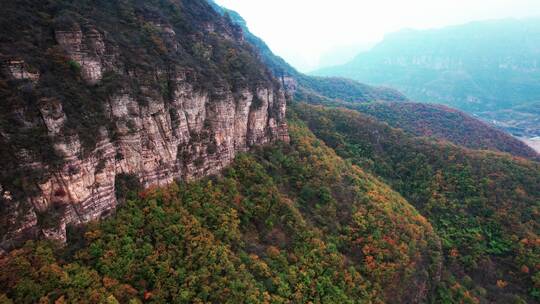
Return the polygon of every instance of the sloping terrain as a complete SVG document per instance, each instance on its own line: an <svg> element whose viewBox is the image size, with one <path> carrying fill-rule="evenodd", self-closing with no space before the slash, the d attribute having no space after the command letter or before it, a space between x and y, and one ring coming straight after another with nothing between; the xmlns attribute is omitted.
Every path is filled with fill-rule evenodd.
<svg viewBox="0 0 540 304"><path fill-rule="evenodd" d="M538 279L539 273L540 249L538 241L540 202L540 163L487 151L469 150L446 142L413 136L352 110L326 108L300 104L295 110L301 119L305 120L312 131L341 156L384 180L412 204L431 222L442 241L445 258L446 278L452 281L456 279L471 291L470 295L485 303L511 303L519 300L538 301L540 288ZM444 298L451 298L454 290L451 283L447 288L441 288L438 295Z"/></svg>
<svg viewBox="0 0 540 304"><path fill-rule="evenodd" d="M540 18L483 21L431 30L405 30L387 35L383 41L369 51L358 55L353 61L342 66L328 68L314 73L320 76L332 76L347 77L373 85L386 85L400 90L413 100L421 102L437 102L469 112L495 111L512 107L540 99L540 90L538 56L540 52Z"/></svg>
<svg viewBox="0 0 540 304"><path fill-rule="evenodd" d="M540 66L538 62L539 54L540 18L523 19L490 20L430 30L405 30L389 35L371 50L360 54L350 62L341 66L329 67L313 73L313 75L330 77L347 77L367 84L394 88L402 92L413 101L442 104L476 115L518 137L533 138L540 129L539 115L534 113L540 108L534 102L540 99Z"/></svg>
<svg viewBox="0 0 540 304"><path fill-rule="evenodd" d="M420 136L432 136L474 149L486 149L505 152L518 156L537 159L538 155L535 151L521 141L516 139L501 131L497 131L493 127L465 114L447 107L406 102L407 98L397 91L386 88L372 87L349 79L336 77L320 77L304 75L296 70L281 58L273 53L263 40L250 33L246 22L238 13L219 6L211 1L216 10L228 16L234 22L243 28L247 38L257 49L266 65L272 70L274 75L281 78L283 85L292 94L294 99L315 104L334 106L343 106L370 114L394 126ZM525 124L531 119L525 119L521 122ZM534 115L534 110L527 115ZM385 101L376 103L374 101Z"/></svg>
<svg viewBox="0 0 540 304"><path fill-rule="evenodd" d="M219 177L188 184L180 183L166 188L129 193L127 201L113 218L74 233L66 249L58 250L46 243L30 243L1 260L0 290L4 293L0 299L11 299L16 303L46 301L89 302L113 301L201 303L309 303L416 303L426 301L436 287L440 269L440 242L429 223L399 195L371 175L343 160L310 133L300 121L292 121L291 126L291 144L265 148L252 155L242 155Z"/></svg>
<svg viewBox="0 0 540 304"><path fill-rule="evenodd" d="M351 102L361 102L381 100L390 101L404 101L408 99L401 93L393 89L369 86L349 79L338 77L316 77L303 74L299 72L280 57L274 54L263 40L250 33L249 29L245 20L236 12L219 6L212 1L209 1L217 11L227 15L232 21L242 27L248 41L257 48L260 53L262 61L267 65L274 75L282 80L284 86L293 94L296 99L305 100L311 100L315 102L341 100Z"/></svg>
<svg viewBox="0 0 540 304"><path fill-rule="evenodd" d="M248 32L243 18L206 1L175 0L21 1L4 2L0 17L0 55L2 59L0 83L0 178L0 303L505 303L536 303L540 302L540 163L533 160L537 155L518 141L462 113L445 107L408 103L401 94L344 79L304 76L273 54L263 41Z"/></svg>
<svg viewBox="0 0 540 304"><path fill-rule="evenodd" d="M539 160L540 156L527 145L512 136L460 111L440 105L436 105L404 102L400 103L378 102L362 104L346 105L348 107L370 115L396 128L402 129L417 136L432 137L448 141L461 146L473 149L505 152L518 156Z"/></svg>
<svg viewBox="0 0 540 304"><path fill-rule="evenodd" d="M246 151L256 145L287 139L285 94L278 81L259 59L257 51L246 41L241 28L219 15L204 1L3 1L0 16L0 143L4 148L0 150L0 187L8 194L1 201L0 248L9 248L20 240L41 236L61 240L65 238L66 225L83 223L109 215L117 205L114 195L117 178L123 175L135 176L144 186L165 185L176 179L200 178L219 171L231 163L237 153Z"/></svg>

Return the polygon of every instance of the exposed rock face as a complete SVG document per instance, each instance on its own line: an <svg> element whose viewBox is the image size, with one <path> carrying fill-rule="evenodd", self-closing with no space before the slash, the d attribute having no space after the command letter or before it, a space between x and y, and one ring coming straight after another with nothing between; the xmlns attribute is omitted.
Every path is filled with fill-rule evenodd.
<svg viewBox="0 0 540 304"><path fill-rule="evenodd" d="M3 238L0 247L9 248L14 240L39 235L62 242L66 241L66 226L82 224L108 215L116 208L115 181L119 174L135 175L144 187L161 186L171 183L176 179L193 179L217 173L231 163L237 153L249 150L251 147L277 141L289 141L285 117L286 99L283 91L273 86L261 85L254 89L245 89L235 93L225 87L209 92L194 88L193 81L188 81L192 72L189 68L176 67L170 71L157 70L152 73L166 76L169 84L170 98L165 98L152 87L141 85L140 90L147 94L143 103L127 90L119 90L109 98L104 111L113 127L95 126L100 129L98 143L93 151L84 151L79 136L71 134L65 135L64 128L69 119L64 110L61 101L50 98L39 99L38 107L41 117L50 137L54 139L54 148L65 160L60 169L53 170L46 164L30 158L26 166L50 173L37 185L38 191L26 201L17 201L17 197L8 206L9 231ZM118 55L110 52L103 41L103 35L95 30L87 31L75 30L71 31L56 31L55 37L68 56L80 65L82 78L90 85L98 84L106 71L116 69L115 59ZM159 24L166 36L173 42L174 31L170 26ZM33 80L34 76L19 68L12 78L20 76ZM20 160L24 153L20 150ZM169 45L175 51L174 44Z"/></svg>
<svg viewBox="0 0 540 304"><path fill-rule="evenodd" d="M39 73L29 71L28 68L23 60L11 60L11 61L6 62L5 67L7 71L13 79L22 80L29 80L33 82L35 82L39 80Z"/></svg>
<svg viewBox="0 0 540 304"><path fill-rule="evenodd" d="M80 65L83 78L90 83L93 84L97 83L101 78L106 65L110 66L112 65L109 59L104 57L106 50L102 34L94 28L84 34L80 29L75 29L71 31L55 31L56 40L64 49L68 53L72 60L76 62Z"/></svg>
<svg viewBox="0 0 540 304"><path fill-rule="evenodd" d="M260 88L255 95L247 90L236 100L229 91L213 101L208 95L193 91L190 85L185 85L180 78L176 87L174 103L168 104L161 100L154 100L146 106L140 106L128 93L111 98L109 114L115 125L118 139L112 141L105 129L96 150L87 157L81 158L81 145L77 138L58 142L54 147L65 156L66 162L61 171L53 173L51 178L39 185L40 193L31 198L32 208L23 222L14 215L12 227L18 227L10 233L17 235L29 230L40 228L46 237L64 241L66 224L78 224L97 219L107 214L116 207L115 188L115 178L119 173L134 174L145 187L165 185L176 179L193 179L216 173L231 163L238 152L247 151L250 147L279 140L289 140L285 120L285 99L283 93ZM60 103L52 100L42 100L41 112L51 136L58 135L66 119ZM48 213L52 207L59 210L59 225L52 228L39 227L35 213ZM258 99L258 105L254 105L254 99Z"/></svg>

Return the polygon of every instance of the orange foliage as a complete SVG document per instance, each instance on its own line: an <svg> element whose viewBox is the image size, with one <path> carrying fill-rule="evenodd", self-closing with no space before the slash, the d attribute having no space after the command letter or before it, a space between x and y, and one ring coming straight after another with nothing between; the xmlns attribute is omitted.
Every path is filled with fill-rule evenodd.
<svg viewBox="0 0 540 304"><path fill-rule="evenodd" d="M507 287L508 284L509 283L503 280L497 280L496 284L499 288L503 289Z"/></svg>

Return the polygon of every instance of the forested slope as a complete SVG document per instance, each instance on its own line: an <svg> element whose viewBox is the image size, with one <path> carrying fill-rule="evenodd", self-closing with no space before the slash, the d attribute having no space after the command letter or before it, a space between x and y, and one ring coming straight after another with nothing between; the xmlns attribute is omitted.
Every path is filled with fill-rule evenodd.
<svg viewBox="0 0 540 304"><path fill-rule="evenodd" d="M370 86L353 80L340 77L318 77L306 75L298 71L279 56L275 55L264 41L250 32L247 23L237 12L221 7L211 0L210 3L217 11L229 17L232 21L243 29L247 40L259 51L262 60L273 73L277 77L287 82L292 80L292 83L285 84L293 87L290 88L296 98L301 100L324 101L332 101L336 99L351 102L363 102L379 100L394 101L404 101L408 98L398 91L391 88Z"/></svg>
<svg viewBox="0 0 540 304"><path fill-rule="evenodd" d="M374 102L361 104L343 104L347 107L375 117L380 121L388 123L392 127L398 128L417 136L431 137L449 141L457 145L473 149L498 151L535 160L540 160L540 156L531 148L516 138L463 112L445 106L439 105L404 102Z"/></svg>
<svg viewBox="0 0 540 304"><path fill-rule="evenodd" d="M222 176L191 183L178 183L166 188L129 193L127 201L113 218L73 232L66 248L60 249L48 243L30 243L1 260L0 288L3 300L11 299L15 303L46 301L89 302L122 302L235 303L410 303L427 301L437 287L441 260L440 242L429 223L402 197L374 177L340 158L320 141L299 121L290 121L291 145L268 147L253 154L240 156Z"/></svg>
<svg viewBox="0 0 540 304"><path fill-rule="evenodd" d="M404 103L405 97L396 91L367 86L347 79L311 77L299 73L270 51L263 41L249 33L242 18L207 1L176 0L68 1L64 0L6 2L0 14L0 57L6 61L0 80L0 95L6 102L0 105L0 143L11 149L2 149L0 211L12 210L18 198L29 196L48 169L62 167L65 178L46 189L51 201L32 215L30 206L19 208L14 217L0 218L0 235L26 221L50 233L60 222L68 231L66 243L37 239L20 246L12 242L8 252L0 251L0 303L453 303L536 303L540 302L540 166L531 152L512 138L454 110L444 107ZM78 202L99 215L84 222L58 220L82 215L79 208L66 209L87 190L92 197ZM68 165L56 149L74 147L72 138L78 138L81 148L72 153ZM38 160L17 163L31 154ZM287 102L283 87L294 93ZM96 202L115 207L101 210ZM36 164L47 164L36 173ZM390 99L401 103L374 102ZM95 71L103 63L103 73ZM119 149L105 150L118 144Z"/></svg>
<svg viewBox="0 0 540 304"><path fill-rule="evenodd" d="M313 132L340 155L386 181L394 189L400 193L431 222L442 241L445 258L445 278L456 278L473 291L470 295L485 302L508 303L519 300L538 301L540 283L539 278L540 246L538 235L540 225L538 218L540 211L540 163L493 152L471 150L433 139L416 137L355 111L320 107L301 104L295 108L300 118L305 120ZM442 298L450 297L452 287L447 289L439 289Z"/></svg>

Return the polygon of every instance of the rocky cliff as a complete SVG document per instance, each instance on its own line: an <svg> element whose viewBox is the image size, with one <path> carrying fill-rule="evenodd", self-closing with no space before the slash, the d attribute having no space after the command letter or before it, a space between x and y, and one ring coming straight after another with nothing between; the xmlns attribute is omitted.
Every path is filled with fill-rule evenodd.
<svg viewBox="0 0 540 304"><path fill-rule="evenodd" d="M2 149L1 177L2 247L9 248L20 240L41 236L65 242L66 226L84 223L109 215L117 206L115 187L119 178L131 177L145 187L165 185L176 179L193 179L217 173L231 162L237 153L249 150L253 146L289 139L285 119L286 103L285 95L279 84L260 62L256 53L244 39L241 30L217 14L203 1L172 1L167 8L138 1L113 1L106 12L87 11L83 4L76 6L59 1L54 7L50 5L26 12L34 19L26 30L31 30L40 45L28 45L23 40L29 38L23 34L0 47L3 62L0 89L3 100L0 129ZM7 15L12 8L20 16L26 5L8 0ZM7 16L1 28L10 27Z"/></svg>

